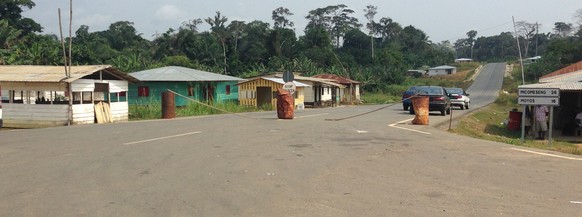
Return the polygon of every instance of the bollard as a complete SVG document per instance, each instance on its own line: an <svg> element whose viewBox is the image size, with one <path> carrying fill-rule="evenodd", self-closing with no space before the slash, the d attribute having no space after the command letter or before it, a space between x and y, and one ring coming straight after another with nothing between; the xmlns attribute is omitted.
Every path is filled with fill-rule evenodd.
<svg viewBox="0 0 582 217"><path fill-rule="evenodd" d="M162 118L165 119L172 119L176 117L175 106L175 94L172 92L167 91L162 93Z"/></svg>
<svg viewBox="0 0 582 217"><path fill-rule="evenodd" d="M414 109L415 114L415 118L413 119L412 124L417 125L428 125L429 123L429 97L427 96L416 96L411 99L412 105L412 109Z"/></svg>

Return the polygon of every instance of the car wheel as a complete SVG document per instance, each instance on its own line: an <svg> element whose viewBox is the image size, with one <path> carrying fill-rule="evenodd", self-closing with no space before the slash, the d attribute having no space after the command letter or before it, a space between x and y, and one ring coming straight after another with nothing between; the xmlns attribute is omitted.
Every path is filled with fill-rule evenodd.
<svg viewBox="0 0 582 217"><path fill-rule="evenodd" d="M408 110L409 106L405 105L403 105L403 110L406 110L404 111Z"/></svg>
<svg viewBox="0 0 582 217"><path fill-rule="evenodd" d="M467 102L465 106L466 109L469 109L469 103Z"/></svg>
<svg viewBox="0 0 582 217"><path fill-rule="evenodd" d="M409 111L410 114L415 114L414 110L412 106L410 106Z"/></svg>
<svg viewBox="0 0 582 217"><path fill-rule="evenodd" d="M462 104L460 107L461 110L464 110L464 106Z"/></svg>
<svg viewBox="0 0 582 217"><path fill-rule="evenodd" d="M446 110L445 108L444 108L440 110L442 116L445 116Z"/></svg>
<svg viewBox="0 0 582 217"><path fill-rule="evenodd" d="M446 113L447 115L451 113L451 107L449 107L446 111Z"/></svg>

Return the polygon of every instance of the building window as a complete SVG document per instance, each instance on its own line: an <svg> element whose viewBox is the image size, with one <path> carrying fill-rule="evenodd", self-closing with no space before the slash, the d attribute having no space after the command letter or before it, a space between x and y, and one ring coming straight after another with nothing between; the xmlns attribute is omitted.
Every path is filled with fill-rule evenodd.
<svg viewBox="0 0 582 217"><path fill-rule="evenodd" d="M138 96L141 97L149 97L149 87L147 86L139 86L138 89Z"/></svg>
<svg viewBox="0 0 582 217"><path fill-rule="evenodd" d="M126 93L127 92L123 91L119 93L119 96L122 97L126 97Z"/></svg>
<svg viewBox="0 0 582 217"><path fill-rule="evenodd" d="M226 85L226 95L230 95L231 91L231 86L230 85Z"/></svg>

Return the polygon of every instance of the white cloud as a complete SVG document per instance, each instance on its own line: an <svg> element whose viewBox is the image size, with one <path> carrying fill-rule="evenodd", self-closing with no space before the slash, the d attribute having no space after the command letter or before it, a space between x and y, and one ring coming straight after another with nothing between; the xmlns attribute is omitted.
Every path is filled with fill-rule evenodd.
<svg viewBox="0 0 582 217"><path fill-rule="evenodd" d="M174 5L164 5L155 12L156 17L160 20L167 21L173 21L177 19L183 18L186 14L187 13L181 10L181 9Z"/></svg>

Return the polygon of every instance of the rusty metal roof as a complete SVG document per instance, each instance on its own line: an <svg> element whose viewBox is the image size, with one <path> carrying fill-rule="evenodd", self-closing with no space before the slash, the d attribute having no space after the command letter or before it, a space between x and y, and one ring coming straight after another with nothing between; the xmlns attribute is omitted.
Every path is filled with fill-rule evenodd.
<svg viewBox="0 0 582 217"><path fill-rule="evenodd" d="M539 82L542 83L564 82L578 82L582 81L582 69L579 70L563 74L555 75L550 77L540 78Z"/></svg>
<svg viewBox="0 0 582 217"><path fill-rule="evenodd" d="M343 84L360 84L360 82L356 81L346 78L337 75L331 74L319 74L321 75L316 75L311 77L317 78L328 79L332 79L338 81L338 83Z"/></svg>
<svg viewBox="0 0 582 217"><path fill-rule="evenodd" d="M568 91L578 91L582 90L582 82L555 82L553 83L541 83L525 85L520 85L519 88L557 88L561 90Z"/></svg>
<svg viewBox="0 0 582 217"><path fill-rule="evenodd" d="M0 82L41 82L58 83L62 82L69 83L100 71L104 71L122 79L132 82L140 82L137 79L108 65L98 65L72 66L71 69L70 78L65 75L65 66L49 66L27 65L0 65Z"/></svg>

